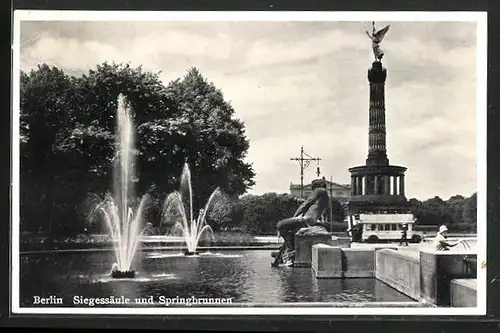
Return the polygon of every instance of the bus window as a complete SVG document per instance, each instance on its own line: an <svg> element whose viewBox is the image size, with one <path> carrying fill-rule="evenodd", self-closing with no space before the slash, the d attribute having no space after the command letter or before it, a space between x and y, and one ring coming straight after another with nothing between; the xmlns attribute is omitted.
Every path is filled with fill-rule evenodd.
<svg viewBox="0 0 500 333"><path fill-rule="evenodd" d="M394 231L398 230L398 225L396 224L392 224L392 229L391 227L392 231Z"/></svg>
<svg viewBox="0 0 500 333"><path fill-rule="evenodd" d="M367 231L371 231L372 229L371 230L371 225L369 224L365 224L365 230Z"/></svg>
<svg viewBox="0 0 500 333"><path fill-rule="evenodd" d="M375 231L377 230L377 225L376 224L372 224L371 227L372 230Z"/></svg>

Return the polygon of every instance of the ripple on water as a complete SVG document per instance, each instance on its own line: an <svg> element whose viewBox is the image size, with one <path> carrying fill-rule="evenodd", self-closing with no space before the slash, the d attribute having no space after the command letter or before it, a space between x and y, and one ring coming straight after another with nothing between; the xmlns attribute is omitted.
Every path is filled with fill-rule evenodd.
<svg viewBox="0 0 500 333"><path fill-rule="evenodd" d="M228 258L236 258L243 257L243 255L235 254L214 253L210 252L202 252L197 255L193 255L187 256L183 253L154 253L148 254L147 258L152 259L170 258L187 257L195 258L198 257L207 257Z"/></svg>
<svg viewBox="0 0 500 333"><path fill-rule="evenodd" d="M186 256L182 253L152 253L147 255L147 258L152 259L157 259L173 257L181 257Z"/></svg>
<svg viewBox="0 0 500 333"><path fill-rule="evenodd" d="M209 256L207 257L230 258L236 258L243 257L243 255L235 254L214 253L209 252L202 252L204 253L200 253L199 256L203 256L204 257Z"/></svg>
<svg viewBox="0 0 500 333"><path fill-rule="evenodd" d="M143 276L138 276L134 278L122 278L118 279L110 277L108 274L103 274L96 277L91 277L87 275L80 274L78 277L81 279L89 279L91 283L103 283L126 282L150 282L168 280L178 279L177 274L161 273L154 274Z"/></svg>

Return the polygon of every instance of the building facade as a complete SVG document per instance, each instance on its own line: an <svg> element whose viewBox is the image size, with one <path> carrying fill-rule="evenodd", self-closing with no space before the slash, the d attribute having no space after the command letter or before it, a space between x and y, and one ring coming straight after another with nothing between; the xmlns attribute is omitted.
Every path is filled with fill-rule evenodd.
<svg viewBox="0 0 500 333"><path fill-rule="evenodd" d="M326 188L330 196L331 197L343 202L347 201L350 195L351 191L351 186L348 184L340 184L324 179L320 180L326 183ZM301 184L296 184L290 183L290 194L297 197L301 197ZM305 198L309 197L313 190L312 187L312 183L304 184L302 193L302 197Z"/></svg>

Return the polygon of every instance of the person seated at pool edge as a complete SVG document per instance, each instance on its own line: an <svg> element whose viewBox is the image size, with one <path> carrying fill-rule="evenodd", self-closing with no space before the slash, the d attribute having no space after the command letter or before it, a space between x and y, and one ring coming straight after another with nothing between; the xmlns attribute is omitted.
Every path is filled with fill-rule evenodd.
<svg viewBox="0 0 500 333"><path fill-rule="evenodd" d="M449 243L447 240L447 236L448 230L446 226L445 225L441 225L437 234L433 241L433 247L434 247L436 251L449 251L451 246L452 247L453 247L457 245L462 241L460 239L457 241L453 243Z"/></svg>
<svg viewBox="0 0 500 333"><path fill-rule="evenodd" d="M280 236L284 238L284 243L280 251L283 255L278 254L275 263L277 263L282 260L287 265L293 264L295 252L295 235L297 232L304 231L309 227L314 226L323 226L328 232L329 228L328 224L321 221L322 217L329 209L330 200L326 188L326 182L322 181L313 182L313 191L307 200L299 206L293 217L282 220L277 223L277 228Z"/></svg>

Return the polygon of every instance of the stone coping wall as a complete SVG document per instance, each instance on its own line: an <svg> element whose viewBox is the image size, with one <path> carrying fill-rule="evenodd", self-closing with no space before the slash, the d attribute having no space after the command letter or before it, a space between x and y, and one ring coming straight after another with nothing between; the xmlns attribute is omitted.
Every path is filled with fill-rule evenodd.
<svg viewBox="0 0 500 333"><path fill-rule="evenodd" d="M381 249L376 251L375 252L375 277L395 289L418 301L421 301L420 292L420 261L418 252L406 251L402 251L402 252L391 249Z"/></svg>
<svg viewBox="0 0 500 333"><path fill-rule="evenodd" d="M371 278L375 276L374 250L370 249L348 248L343 248L320 243L312 246L312 267L317 278Z"/></svg>
<svg viewBox="0 0 500 333"><path fill-rule="evenodd" d="M311 267L312 259L312 247L317 244L326 244L333 247L350 248L350 237L344 237L334 236L330 233L326 233L324 234L303 235L297 234L295 236L295 250L296 250L294 267Z"/></svg>
<svg viewBox="0 0 500 333"><path fill-rule="evenodd" d="M342 259L343 277L348 278L358 278L375 277L375 270L374 251L367 249L354 249L350 248L348 249L342 249Z"/></svg>
<svg viewBox="0 0 500 333"><path fill-rule="evenodd" d="M465 279L476 278L475 271L469 270L467 265L464 260L466 255L462 254L442 252L426 252L422 251L420 254L420 273L421 297L427 301L440 306L451 306L451 281L455 279ZM477 258L476 255L467 254L467 258Z"/></svg>
<svg viewBox="0 0 500 333"><path fill-rule="evenodd" d="M324 234L308 235L303 235L295 234L295 258L294 267L311 267L312 257L312 250L315 244L324 244L331 245L333 240L332 241L332 236L329 232Z"/></svg>
<svg viewBox="0 0 500 333"><path fill-rule="evenodd" d="M341 278L374 277L417 301L437 306L473 306L477 303L475 287L473 285L476 277L475 271L468 269L465 259L475 257L476 255L447 252L429 252L391 249L387 248L381 249L343 248L322 243L312 245L312 267L316 278Z"/></svg>
<svg viewBox="0 0 500 333"><path fill-rule="evenodd" d="M312 250L312 263L311 265L315 275L318 278L343 278L342 249L339 247L333 247L326 244L321 243L313 245Z"/></svg>
<svg viewBox="0 0 500 333"><path fill-rule="evenodd" d="M477 307L477 279L452 279L450 287L450 298L451 306L456 307Z"/></svg>

